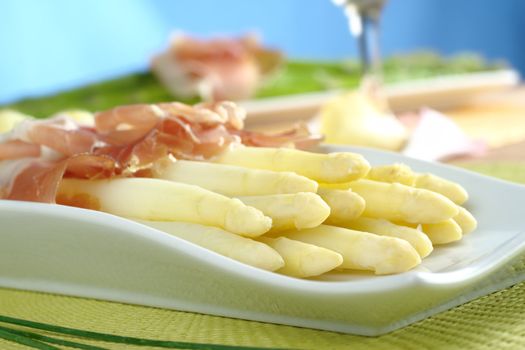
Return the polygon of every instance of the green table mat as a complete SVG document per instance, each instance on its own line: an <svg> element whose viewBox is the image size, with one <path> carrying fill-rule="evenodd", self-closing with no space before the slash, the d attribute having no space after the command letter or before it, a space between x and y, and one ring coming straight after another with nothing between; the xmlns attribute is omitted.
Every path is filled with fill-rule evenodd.
<svg viewBox="0 0 525 350"><path fill-rule="evenodd" d="M255 347L297 349L407 349L525 349L525 282L444 312L389 334L377 337L366 337L241 320L184 312L34 292L0 289L0 349L67 349L71 348L92 349L149 349L172 348L205 349L240 349L244 347ZM460 165L474 170L525 183L525 163L507 163L465 163ZM525 257L514 268L525 271ZM15 319L42 323L38 324L20 322Z"/></svg>

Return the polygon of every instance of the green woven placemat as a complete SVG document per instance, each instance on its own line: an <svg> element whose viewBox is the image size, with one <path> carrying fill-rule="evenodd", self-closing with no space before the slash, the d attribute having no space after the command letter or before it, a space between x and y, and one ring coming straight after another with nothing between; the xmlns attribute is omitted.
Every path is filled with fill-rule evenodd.
<svg viewBox="0 0 525 350"><path fill-rule="evenodd" d="M2 313L21 318L93 331L151 339L281 348L310 349L367 349L371 350L388 349L525 349L525 282L511 288L474 301L389 334L377 337L366 337L340 334L331 332L276 325L211 316L83 299L27 292L0 290L0 309ZM89 342L80 338L67 338L84 343L89 343L112 349L129 349L129 345L98 342ZM0 342L0 349L12 349L11 344Z"/></svg>
<svg viewBox="0 0 525 350"><path fill-rule="evenodd" d="M0 349L27 349L33 347L46 350L50 344L59 348L71 348L66 345L89 349L95 346L110 349L150 349L169 348L220 349L216 346L200 345L194 343L207 343L258 347L308 349L368 349L372 350L387 349L525 349L525 283L521 283L510 288L473 301L386 335L375 337L365 337L262 323L191 313L40 293L5 289L0 289L0 322L0 338L9 338L9 341L0 339ZM505 163L478 164L463 164L468 167L525 183L525 164ZM36 324L15 325L4 316L44 323L44 326ZM518 270L525 270L525 257L514 266ZM74 328L77 332L46 326L51 325ZM24 342L30 345L22 345L16 342ZM85 331L103 333L90 334ZM184 345L179 342L193 343Z"/></svg>
<svg viewBox="0 0 525 350"><path fill-rule="evenodd" d="M472 161L468 162L455 163L455 165L477 172L487 175L492 176L503 179L509 181L520 183L525 183L525 163L521 163L505 161L495 162Z"/></svg>

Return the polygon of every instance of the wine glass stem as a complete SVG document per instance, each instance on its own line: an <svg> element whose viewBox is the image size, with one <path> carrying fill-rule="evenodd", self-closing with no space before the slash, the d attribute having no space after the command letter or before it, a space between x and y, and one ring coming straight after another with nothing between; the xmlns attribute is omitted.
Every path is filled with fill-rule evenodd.
<svg viewBox="0 0 525 350"><path fill-rule="evenodd" d="M358 44L363 76L372 78L378 82L378 83L382 81L382 67L379 40L379 19L365 12L360 12L362 27L361 32L357 34Z"/></svg>

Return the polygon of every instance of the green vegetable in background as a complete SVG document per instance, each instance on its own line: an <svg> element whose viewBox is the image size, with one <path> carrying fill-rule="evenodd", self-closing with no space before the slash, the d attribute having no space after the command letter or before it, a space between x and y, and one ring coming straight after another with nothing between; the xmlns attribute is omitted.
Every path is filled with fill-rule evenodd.
<svg viewBox="0 0 525 350"><path fill-rule="evenodd" d="M181 99L170 95L167 91L150 72L141 72L59 93L55 95L21 100L10 105L0 106L14 109L38 117L46 117L64 109L84 109L92 111L104 110L118 105L138 103L150 103L177 100L188 103L197 103L198 99ZM259 98L320 91L332 89L351 88L357 87L360 79L360 71L358 63L352 60L338 61L306 61L290 60L285 63L280 71L263 83L257 94ZM489 64L477 55L471 54L464 54L449 58L445 58L430 52L413 53L415 54L392 56L384 61L384 76L387 83L452 74L486 71L502 68L502 63Z"/></svg>

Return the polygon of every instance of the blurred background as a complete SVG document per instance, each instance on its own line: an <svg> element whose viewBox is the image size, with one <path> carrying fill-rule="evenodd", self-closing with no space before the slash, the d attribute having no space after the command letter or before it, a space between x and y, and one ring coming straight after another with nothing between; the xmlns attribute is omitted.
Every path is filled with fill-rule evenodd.
<svg viewBox="0 0 525 350"><path fill-rule="evenodd" d="M254 1L232 0L101 0L81 1L59 0L1 0L0 7L0 104L4 104L29 96L39 96L146 69L153 54L165 49L170 33L177 29L203 37L219 33L236 35L249 31L260 33L265 45L282 49L289 58L336 59L356 56L356 42L348 33L347 21L341 9L328 0L276 0ZM521 72L525 74L525 46L522 41L525 30L525 0L389 0L385 6L382 17L382 51L385 56L422 49L430 49L441 54L448 55L466 51L478 53L489 60L504 60Z"/></svg>

